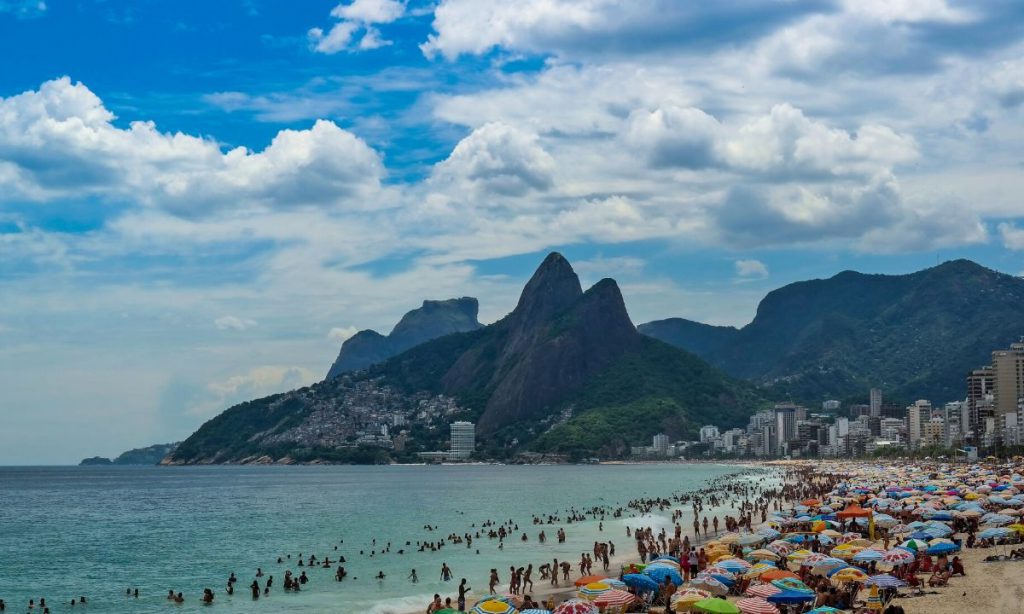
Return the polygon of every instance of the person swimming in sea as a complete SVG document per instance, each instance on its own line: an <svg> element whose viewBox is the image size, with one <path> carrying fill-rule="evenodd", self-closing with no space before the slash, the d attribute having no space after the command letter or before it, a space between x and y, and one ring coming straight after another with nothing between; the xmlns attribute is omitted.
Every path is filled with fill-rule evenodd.
<svg viewBox="0 0 1024 614"><path fill-rule="evenodd" d="M202 602L207 605L212 605L214 599L214 595L213 591L209 588L205 588L203 596L201 599Z"/></svg>
<svg viewBox="0 0 1024 614"><path fill-rule="evenodd" d="M253 601L254 600L258 600L260 596L261 589L257 580L253 580L252 584L250 586Z"/></svg>
<svg viewBox="0 0 1024 614"><path fill-rule="evenodd" d="M418 581L418 577L415 569L412 569L409 578L413 583L417 583Z"/></svg>

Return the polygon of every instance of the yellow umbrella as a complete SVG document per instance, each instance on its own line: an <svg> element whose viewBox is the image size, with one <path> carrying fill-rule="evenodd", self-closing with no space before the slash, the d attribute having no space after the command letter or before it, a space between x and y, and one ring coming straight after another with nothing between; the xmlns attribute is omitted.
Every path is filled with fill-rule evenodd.
<svg viewBox="0 0 1024 614"><path fill-rule="evenodd" d="M808 556L813 553L809 550L805 549L801 549L793 552L788 555L787 559L791 561L801 561Z"/></svg>
<svg viewBox="0 0 1024 614"><path fill-rule="evenodd" d="M833 529L827 529L823 531L822 530L821 534L832 538L837 538L842 536L843 534Z"/></svg>
<svg viewBox="0 0 1024 614"><path fill-rule="evenodd" d="M759 560L778 560L779 555L771 550L763 549L764 548L752 551L746 555L747 558Z"/></svg>
<svg viewBox="0 0 1024 614"><path fill-rule="evenodd" d="M852 567L848 567L840 570L831 576L831 580L834 582L863 582L868 579L868 575L860 570Z"/></svg>

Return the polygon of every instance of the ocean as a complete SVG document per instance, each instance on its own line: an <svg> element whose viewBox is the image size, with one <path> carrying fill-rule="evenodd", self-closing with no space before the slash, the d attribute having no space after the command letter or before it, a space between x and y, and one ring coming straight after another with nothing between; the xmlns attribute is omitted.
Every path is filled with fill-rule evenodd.
<svg viewBox="0 0 1024 614"><path fill-rule="evenodd" d="M495 567L506 584L509 566L538 565L553 558L575 562L598 541L612 540L620 553L633 551L633 543L625 534L625 526L670 526L668 517L646 517L642 522L608 517L601 532L597 521L534 527L532 515L560 514L600 505L622 505L633 498L662 496L700 488L710 480L742 469L709 463L561 466L298 466L124 467L0 467L0 595L11 612L24 612L29 599L45 598L52 612L69 612L71 599L86 595L88 612L128 613L206 610L199 600L204 587L215 591L215 610L239 612L365 612L380 614L424 611L434 592L453 597L459 578L465 577L477 596L486 592L489 569ZM521 529L498 550L498 542L483 535L471 545L448 545L436 552L419 552L414 544L475 531L485 522L512 519ZM348 578L338 584L331 570L296 566L299 554L347 558ZM271 596L253 602L248 589L258 566L275 581ZM306 571L311 581L299 593L283 592L284 570ZM187 603L175 607L166 600L167 591L183 592ZM454 582L440 582L442 561L455 572ZM234 596L225 594L227 579L233 571L238 579ZM554 533L560 525L567 531L566 543L558 544ZM139 588L140 598L124 596L127 588ZM536 534L545 529L548 543L539 545ZM413 584L407 577L415 568L420 582ZM372 578L382 571L386 577L382 582ZM389 541L391 552L380 554ZM520 542L521 531L530 541Z"/></svg>

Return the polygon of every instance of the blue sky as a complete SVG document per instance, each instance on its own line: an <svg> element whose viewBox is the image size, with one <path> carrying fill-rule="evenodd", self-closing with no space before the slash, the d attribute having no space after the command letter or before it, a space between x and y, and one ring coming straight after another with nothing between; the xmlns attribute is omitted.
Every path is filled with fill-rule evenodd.
<svg viewBox="0 0 1024 614"><path fill-rule="evenodd" d="M183 437L232 403L316 381L325 373L344 337L361 328L385 330L424 298L479 296L483 320L493 321L511 309L522 285L547 250L563 250L588 284L608 275L618 279L635 322L676 315L719 324L746 324L764 293L789 282L854 270L901 274L963 256L1012 274L1023 272L1024 6L1012 1L888 0L677 2L673 0L439 0L149 2L0 0L0 339L0 464L61 463Z"/></svg>

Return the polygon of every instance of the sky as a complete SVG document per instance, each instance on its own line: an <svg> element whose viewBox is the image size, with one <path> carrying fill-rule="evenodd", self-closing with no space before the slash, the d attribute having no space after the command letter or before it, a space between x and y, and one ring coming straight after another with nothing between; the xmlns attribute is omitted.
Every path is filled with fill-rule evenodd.
<svg viewBox="0 0 1024 614"><path fill-rule="evenodd" d="M207 1L0 0L0 464L59 464L181 438L233 403L316 382L324 376L344 339L363 328L385 331L424 299L479 297L482 321L494 321L512 309L522 285L548 251L563 251L588 285L608 276L618 280L634 322L679 316L716 324L744 325L766 292L794 281L831 276L843 270L903 274L961 256L1014 275L1024 270L1024 4L1013 0L724 0L712 3L669 0L481 0Z"/></svg>

